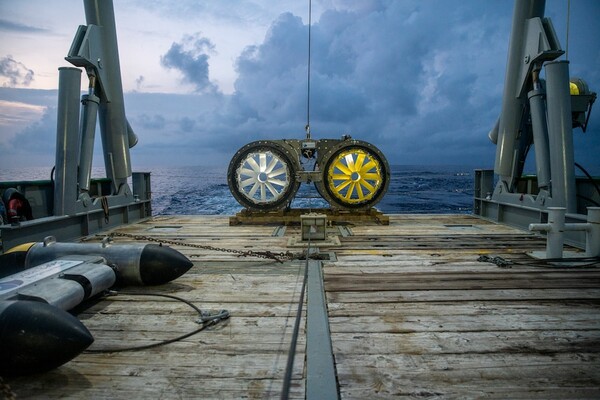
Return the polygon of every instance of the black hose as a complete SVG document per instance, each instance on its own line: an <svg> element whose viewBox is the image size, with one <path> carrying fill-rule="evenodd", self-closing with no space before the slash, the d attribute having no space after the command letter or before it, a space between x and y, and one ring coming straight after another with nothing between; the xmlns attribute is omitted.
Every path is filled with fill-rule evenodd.
<svg viewBox="0 0 600 400"><path fill-rule="evenodd" d="M595 206L600 207L600 203L599 203L592 199L588 197L578 194L577 193L577 197L583 200L595 205Z"/></svg>
<svg viewBox="0 0 600 400"><path fill-rule="evenodd" d="M600 196L600 188L591 175L579 164L575 162L575 166L582 171L594 186L596 189L599 196Z"/></svg>
<svg viewBox="0 0 600 400"><path fill-rule="evenodd" d="M158 293L144 293L122 292L110 292L107 294L112 295L121 294L133 296L153 296L170 298L185 303L196 311L199 315L203 325L199 328L187 333L174 338L146 345L118 348L92 349L85 350L84 353L100 354L120 352L137 351L154 348L179 341L194 335L216 324L222 320L229 318L229 313L224 310L215 315L205 316L203 311L189 301L176 296Z"/></svg>

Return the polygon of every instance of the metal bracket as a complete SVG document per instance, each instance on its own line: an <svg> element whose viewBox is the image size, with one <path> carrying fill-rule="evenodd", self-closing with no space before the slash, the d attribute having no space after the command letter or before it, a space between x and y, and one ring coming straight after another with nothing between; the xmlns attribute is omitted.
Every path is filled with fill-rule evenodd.
<svg viewBox="0 0 600 400"><path fill-rule="evenodd" d="M101 88L101 93L106 102L111 102L111 96L110 89L104 83L108 81L108 78L102 64L104 58L104 54L102 45L101 36L102 26L91 25L80 25L76 33L70 49L65 60L76 66L85 68L89 76L91 68L98 78L97 81Z"/></svg>
<svg viewBox="0 0 600 400"><path fill-rule="evenodd" d="M296 179L301 182L305 183L316 182L320 182L323 180L323 176L322 172L317 170L318 171L298 171L296 174Z"/></svg>
<svg viewBox="0 0 600 400"><path fill-rule="evenodd" d="M543 21L538 17L526 20L526 26L525 45L523 51L523 61L527 68L520 68L518 91L516 97L524 96L528 90L527 83L531 77L534 65L553 60L561 56L564 52L561 48L552 24L550 20L545 17Z"/></svg>

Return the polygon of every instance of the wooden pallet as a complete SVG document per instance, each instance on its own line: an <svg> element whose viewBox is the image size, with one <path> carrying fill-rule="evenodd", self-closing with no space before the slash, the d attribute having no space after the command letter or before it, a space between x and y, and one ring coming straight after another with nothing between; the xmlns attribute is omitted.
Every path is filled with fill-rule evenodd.
<svg viewBox="0 0 600 400"><path fill-rule="evenodd" d="M242 210L235 215L230 217L229 222L231 226L244 224L247 225L289 225L300 224L300 216L309 213L326 214L328 223L337 224L349 224L374 223L382 225L389 225L389 217L378 210L374 208L364 211L358 211L336 210L328 208L310 209L300 208L266 212L254 211L246 209Z"/></svg>

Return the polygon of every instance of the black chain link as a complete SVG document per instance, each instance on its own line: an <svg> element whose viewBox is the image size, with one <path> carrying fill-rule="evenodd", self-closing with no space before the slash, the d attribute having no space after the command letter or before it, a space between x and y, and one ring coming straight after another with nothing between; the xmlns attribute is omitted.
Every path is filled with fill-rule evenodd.
<svg viewBox="0 0 600 400"><path fill-rule="evenodd" d="M479 262L485 262L492 263L496 265L501 268L512 268L513 262L510 260L505 259L499 256L480 255L477 260Z"/></svg>
<svg viewBox="0 0 600 400"><path fill-rule="evenodd" d="M196 244L162 238L158 238L150 236L130 234L119 232L112 232L109 237L126 237L138 240L182 246L229 253L238 255L238 257L255 257L275 260L280 263L298 258L299 257L290 251L277 253L268 251L238 250L205 245Z"/></svg>
<svg viewBox="0 0 600 400"><path fill-rule="evenodd" d="M580 268L594 268L600 265L600 257L582 257L560 258L532 259L525 261L516 261L504 258L500 256L496 256L480 255L477 260L480 262L487 262L492 263L501 268L512 268L513 265L531 267L558 268L569 268L573 269Z"/></svg>

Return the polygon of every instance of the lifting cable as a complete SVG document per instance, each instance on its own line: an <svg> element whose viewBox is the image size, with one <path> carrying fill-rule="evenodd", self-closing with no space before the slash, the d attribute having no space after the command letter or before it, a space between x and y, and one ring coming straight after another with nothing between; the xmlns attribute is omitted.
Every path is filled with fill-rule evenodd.
<svg viewBox="0 0 600 400"><path fill-rule="evenodd" d="M307 72L307 120L305 128L306 134L306 139L311 139L310 126L310 95L311 71L311 37L312 15L312 4L311 0L309 0L308 4L309 8L308 13L308 49Z"/></svg>
<svg viewBox="0 0 600 400"><path fill-rule="evenodd" d="M566 47L565 58L568 62L569 48L569 40L570 20L570 15L571 1L567 0L567 10L566 31Z"/></svg>
<svg viewBox="0 0 600 400"><path fill-rule="evenodd" d="M294 363L299 333L300 324L304 302L304 299L308 277L308 269L311 250L311 241L309 234L306 254L303 280L293 330L284 376L284 380L280 400L285 400L289 399ZM307 72L307 122L305 127L307 139L311 139L310 126L310 92L311 70L311 37L312 15L312 1L308 0L308 49ZM311 206L309 197L309 207Z"/></svg>
<svg viewBox="0 0 600 400"><path fill-rule="evenodd" d="M84 351L84 353L100 354L107 353L123 352L144 350L158 347L179 341L194 335L206 329L215 325L221 321L229 318L230 314L227 310L222 310L215 314L210 314L202 310L190 302L182 298L173 295L158 293L144 293L107 291L104 296L112 296L120 294L131 296L152 296L170 298L185 303L197 312L199 316L198 320L196 322L202 326L192 331L171 339L164 340L146 345L115 348L89 349Z"/></svg>

